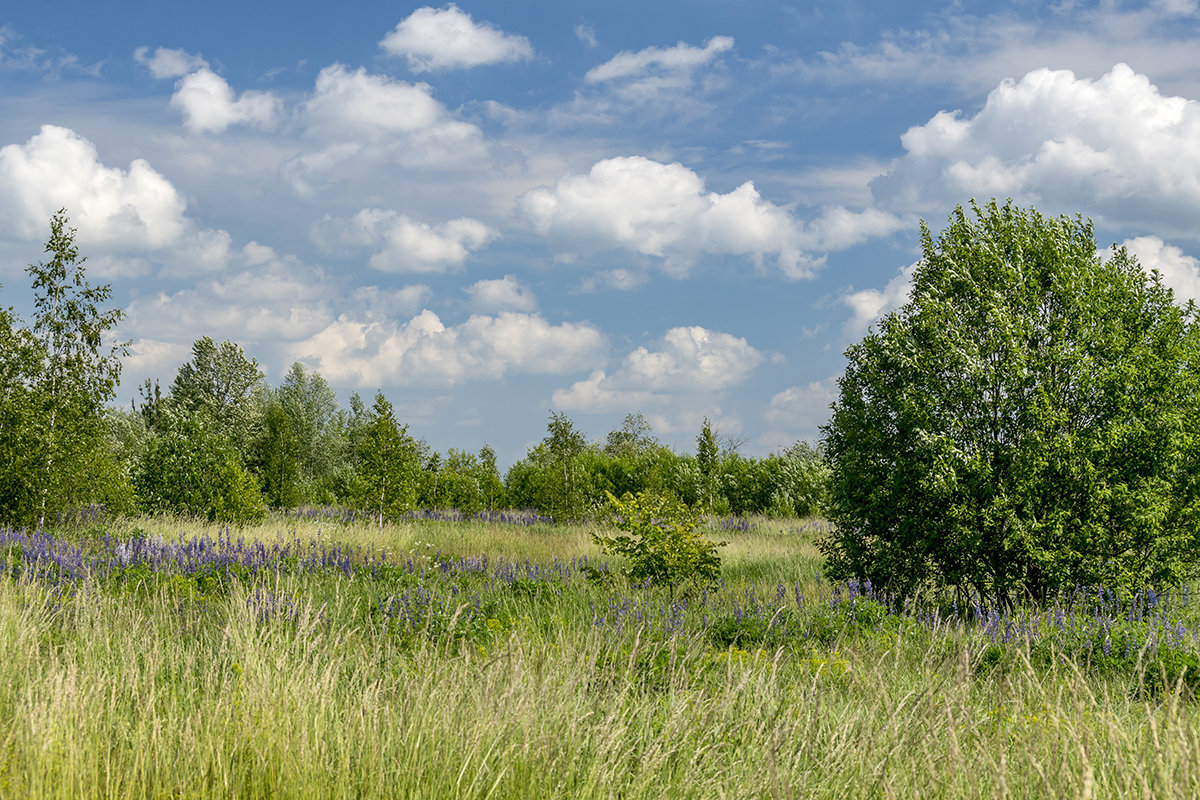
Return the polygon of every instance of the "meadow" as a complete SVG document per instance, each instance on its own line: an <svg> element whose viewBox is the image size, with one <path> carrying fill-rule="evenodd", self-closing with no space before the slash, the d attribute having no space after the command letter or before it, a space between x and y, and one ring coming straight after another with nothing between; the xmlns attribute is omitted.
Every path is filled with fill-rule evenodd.
<svg viewBox="0 0 1200 800"><path fill-rule="evenodd" d="M0 531L0 797L626 798L857 797L1194 797L1200 795L1199 615L1188 590L1123 599L1084 586L1046 607L1004 608L894 602L865 585L827 583L814 542L828 526L822 520L711 522L707 535L724 541L721 585L689 596L626 583L593 543L589 525L555 525L526 514L486 521L427 517L383 525L314 512L272 518L233 530L173 516L114 520L48 532Z"/></svg>

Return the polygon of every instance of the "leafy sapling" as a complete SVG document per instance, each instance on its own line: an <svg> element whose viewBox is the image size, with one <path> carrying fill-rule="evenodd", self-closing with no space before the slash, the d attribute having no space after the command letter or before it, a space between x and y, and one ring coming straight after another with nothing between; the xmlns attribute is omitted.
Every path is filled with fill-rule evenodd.
<svg viewBox="0 0 1200 800"><path fill-rule="evenodd" d="M699 517L697 513L673 498L660 495L626 494L620 499L606 491L609 507L609 521L626 535L604 536L594 533L592 538L605 554L623 556L628 562L623 573L631 582L667 587L672 597L682 584L696 591L716 583L720 573L720 560L716 550L727 542L710 542L696 532Z"/></svg>

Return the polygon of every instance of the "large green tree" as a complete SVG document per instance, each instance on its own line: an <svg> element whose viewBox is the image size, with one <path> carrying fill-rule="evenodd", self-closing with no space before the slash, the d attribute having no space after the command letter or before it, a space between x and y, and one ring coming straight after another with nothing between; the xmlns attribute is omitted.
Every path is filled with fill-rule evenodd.
<svg viewBox="0 0 1200 800"><path fill-rule="evenodd" d="M218 434L225 437L245 461L257 436L263 404L257 395L262 388L263 374L256 360L247 356L241 346L229 340L217 344L211 337L205 336L193 342L191 359L181 365L172 384L167 402L168 411L185 418L203 414Z"/></svg>
<svg viewBox="0 0 1200 800"><path fill-rule="evenodd" d="M339 407L334 393L319 373L309 371L299 362L293 364L279 387L262 392L260 417L255 441L249 461L261 480L265 497L272 506L292 506L304 503L331 503L336 501L335 489L339 471L345 470L349 456L345 414Z"/></svg>
<svg viewBox="0 0 1200 800"><path fill-rule="evenodd" d="M32 328L21 328L10 311L0 314L0 423L0 516L11 522L44 524L47 517L76 505L102 499L111 481L120 479L106 455L108 439L103 407L115 392L125 345L111 341L111 332L124 312L105 308L112 295L110 284L90 284L65 211L60 209L50 220L50 234L44 249L50 258L27 267L34 295L35 312Z"/></svg>
<svg viewBox="0 0 1200 800"><path fill-rule="evenodd" d="M910 300L846 353L848 362L824 436L831 473L831 515L837 529L821 543L831 576L865 578L902 594L929 588L1003 599L1042 598L1075 585L1104 585L1124 592L1182 581L1194 573L1200 553L1197 454L1200 423L1200 353L1195 306L1179 307L1156 272L1147 273L1124 248L1114 248L1107 260L1098 256L1092 224L1077 217L1048 218L1032 210L994 202L956 210L937 239L923 223L921 233L923 256L915 272Z"/></svg>

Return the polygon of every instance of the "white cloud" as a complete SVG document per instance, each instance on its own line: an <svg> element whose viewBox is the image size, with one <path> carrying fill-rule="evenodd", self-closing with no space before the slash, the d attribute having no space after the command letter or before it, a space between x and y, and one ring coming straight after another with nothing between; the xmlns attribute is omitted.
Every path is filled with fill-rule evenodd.
<svg viewBox="0 0 1200 800"><path fill-rule="evenodd" d="M386 76L369 74L363 67L351 72L344 65L335 64L320 70L313 95L307 102L306 111L314 125L334 131L350 131L375 137L400 133L411 133L436 126L447 115L444 107L432 97L431 90L427 85L394 80Z"/></svg>
<svg viewBox="0 0 1200 800"><path fill-rule="evenodd" d="M1045 213L1079 212L1116 225L1150 226L1193 238L1197 235L1194 221L1200 210L1200 103L1180 97L1163 97L1147 78L1120 63L1098 80L1079 79L1070 71L1037 69L1016 82L1006 81L989 94L985 107L972 117L942 111L925 124L911 128L901 137L906 152L889 173L871 183L876 197L884 206L926 211L974 198L1009 197L1036 205Z"/></svg>
<svg viewBox="0 0 1200 800"><path fill-rule="evenodd" d="M577 38L589 48L594 48L599 44L593 28L591 25L580 23L575 26L574 31Z"/></svg>
<svg viewBox="0 0 1200 800"><path fill-rule="evenodd" d="M282 109L282 101L272 93L259 91L247 91L235 99L233 90L225 80L205 67L180 79L176 85L176 90L171 99L171 105L179 110L184 116L186 125L192 132L199 133L209 132L220 133L230 126L239 124L268 129L273 126Z"/></svg>
<svg viewBox="0 0 1200 800"><path fill-rule="evenodd" d="M787 210L762 199L751 181L726 194L706 192L703 179L679 163L664 164L641 157L624 157L598 161L586 175L572 175L559 179L553 188L539 187L518 198L518 207L539 233L548 237L553 245L564 253L591 252L617 247L664 259L664 267L677 274L684 274L700 254L752 256L756 262L773 255L781 271L790 278L809 278L822 262L807 251L848 247L866 238L895 230L901 223L892 215L873 210L857 213L838 208L829 210L807 227L793 218Z"/></svg>
<svg viewBox="0 0 1200 800"><path fill-rule="evenodd" d="M578 94L571 103L557 110L551 117L576 124L613 123L616 119L634 114L642 124L649 117L668 118L674 121L700 119L715 112L715 107L701 99L729 86L727 73L722 70L721 56L733 49L734 40L726 36L712 37L702 48L682 43L666 48L651 47L635 52L624 51L587 72L583 81L592 91Z"/></svg>
<svg viewBox="0 0 1200 800"><path fill-rule="evenodd" d="M1200 260L1185 254L1180 248L1166 243L1156 236L1142 236L1126 240L1122 243L1146 271L1156 269L1161 273L1163 284L1173 290L1176 301L1182 305L1189 300L1200 302Z"/></svg>
<svg viewBox="0 0 1200 800"><path fill-rule="evenodd" d="M368 319L385 319L394 317L415 315L429 300L433 293L429 286L421 284L413 284L394 289L385 289L375 286L357 287L351 295L353 307L360 313L366 315Z"/></svg>
<svg viewBox="0 0 1200 800"><path fill-rule="evenodd" d="M411 69L417 72L468 67L533 59L533 49L525 37L505 33L486 23L475 23L471 16L452 3L445 8L421 7L403 20L380 42L380 46L392 55L405 56Z"/></svg>
<svg viewBox="0 0 1200 800"><path fill-rule="evenodd" d="M190 54L181 49L173 49L161 47L156 48L152 55L148 55L149 51L148 47L143 46L136 49L134 55L135 60L147 67L155 79L177 78L208 67L208 62L199 55Z"/></svg>
<svg viewBox="0 0 1200 800"><path fill-rule="evenodd" d="M622 268L617 268L610 270L602 271L586 278L581 281L579 292L586 294L595 292L602 288L608 288L620 291L630 291L644 285L648 279L648 275L643 271L639 271Z"/></svg>
<svg viewBox="0 0 1200 800"><path fill-rule="evenodd" d="M55 55L42 48L28 44L23 44L23 37L12 25L4 24L0 26L0 70L38 72L51 76L59 76L65 73L84 74L94 77L99 76L103 61L88 65L82 64L77 56L59 49Z"/></svg>
<svg viewBox="0 0 1200 800"><path fill-rule="evenodd" d="M506 311L533 311L537 304L535 296L512 275L506 275L501 279L481 280L463 290L469 295L472 306L481 312Z"/></svg>
<svg viewBox="0 0 1200 800"><path fill-rule="evenodd" d="M277 254L272 248L253 241L227 256L236 271L200 281L185 289L136 298L129 305L120 330L129 338L181 343L189 343L199 336L209 333L272 351L284 344L306 338L320 331L334 319L330 303L338 294L321 271L307 266L294 256Z"/></svg>
<svg viewBox="0 0 1200 800"><path fill-rule="evenodd" d="M839 391L835 377L809 383L804 386L794 386L774 395L771 400L766 415L767 422L776 428L802 435L810 435L815 433L818 427L829 419L830 405L838 396Z"/></svg>
<svg viewBox="0 0 1200 800"><path fill-rule="evenodd" d="M667 331L658 349L650 350L643 346L635 349L625 360L621 368L621 376L633 383L655 389L691 389L708 392L722 390L743 382L763 359L763 354L750 345L742 338L696 326L673 328Z"/></svg>
<svg viewBox="0 0 1200 800"><path fill-rule="evenodd" d="M682 399L709 398L712 394L743 383L764 358L763 354L742 338L696 326L671 328L653 349L641 345L627 355L616 372L611 375L602 370L595 371L586 379L554 393L553 402L559 408L589 412L606 412L677 404Z"/></svg>
<svg viewBox="0 0 1200 800"><path fill-rule="evenodd" d="M994 12L979 17L967 14L938 15L938 25L924 29L907 28L884 33L878 41L864 45L845 41L835 49L818 53L816 57L770 64L776 74L825 86L878 82L911 86L952 85L973 92L993 87L1000 80L1044 67L1067 68L1086 76L1101 76L1117 62L1131 63L1177 91L1199 86L1193 64L1194 41L1187 35L1178 34L1179 17L1195 14L1195 0L1163 0L1139 7L1107 2L1084 8L1073 3L1053 4L1039 14Z"/></svg>
<svg viewBox="0 0 1200 800"><path fill-rule="evenodd" d="M1153 0L1150 6L1167 16L1186 16L1195 15L1200 5L1196 0Z"/></svg>
<svg viewBox="0 0 1200 800"><path fill-rule="evenodd" d="M573 383L569 388L556 390L553 394L552 401L556 408L584 413L607 413L647 408L652 405L661 405L669 400L666 396L640 389L614 388L614 381L607 376L604 370L596 370L586 379Z"/></svg>
<svg viewBox="0 0 1200 800"><path fill-rule="evenodd" d="M124 371L138 375L169 375L191 355L190 343L168 342L147 338L140 338L131 342L128 355L122 362Z"/></svg>
<svg viewBox="0 0 1200 800"><path fill-rule="evenodd" d="M302 192L314 176L335 175L344 180L347 164L359 163L374 173L400 166L424 166L434 164L463 168L485 152L482 131L474 125L454 118L432 95L432 89L426 84L413 84L367 73L362 67L352 72L339 63L320 70L312 96L303 104L301 118L308 134L328 143L323 149L304 153L285 166L285 172Z"/></svg>
<svg viewBox="0 0 1200 800"><path fill-rule="evenodd" d="M108 280L120 280L140 278L154 273L154 267L149 260L143 257L126 254L106 254L93 257L89 256L87 260L87 271L90 276Z"/></svg>
<svg viewBox="0 0 1200 800"><path fill-rule="evenodd" d="M636 52L622 51L608 61L590 70L585 76L585 82L596 83L637 77L656 71L663 74L686 75L696 68L710 62L720 54L732 50L735 41L729 36L715 36L708 40L703 49L681 42L670 48L647 48Z"/></svg>
<svg viewBox="0 0 1200 800"><path fill-rule="evenodd" d="M349 220L339 220L328 217L314 229L314 237L325 249L332 249L335 244L383 247L369 258L369 265L375 269L388 272L443 272L460 267L472 253L497 237L497 232L479 221L468 218L454 219L435 226L413 220L406 215L389 210L364 209Z"/></svg>
<svg viewBox="0 0 1200 800"><path fill-rule="evenodd" d="M919 263L914 263L898 270L896 274L883 289L868 289L847 293L841 298L841 302L852 310L853 316L843 324L843 335L850 340L863 336L869 326L908 301L912 286L912 277Z"/></svg>
<svg viewBox="0 0 1200 800"><path fill-rule="evenodd" d="M169 254L164 254L160 260L162 265L158 272L159 277L183 278L197 275L218 273L226 268L230 262L232 240L228 232L220 229L209 229L185 234Z"/></svg>
<svg viewBox="0 0 1200 800"><path fill-rule="evenodd" d="M103 165L94 144L71 130L47 124L23 145L11 144L0 149L0 227L7 235L26 240L44 239L51 215L65 206L72 226L77 228L81 243L112 249L158 249L178 242L190 226L183 215L187 204L171 183L142 159L133 160L127 170Z"/></svg>
<svg viewBox="0 0 1200 800"><path fill-rule="evenodd" d="M298 107L295 119L303 133L300 151L284 159L280 172L296 193L309 198L333 190L364 193L373 198L393 190L409 168L434 167L464 172L486 168L491 162L481 129L456 117L434 98L430 87L422 82L414 84L371 73L362 68L351 70L340 63L321 69L311 94Z"/></svg>
<svg viewBox="0 0 1200 800"><path fill-rule="evenodd" d="M308 362L332 383L367 387L390 384L452 385L476 379L497 379L512 373L561 374L591 368L602 357L606 342L602 333L591 324L564 322L554 326L539 315L506 311L495 316L474 315L460 325L446 326L434 312L426 310L406 322L364 321L345 315L289 350L295 358Z"/></svg>

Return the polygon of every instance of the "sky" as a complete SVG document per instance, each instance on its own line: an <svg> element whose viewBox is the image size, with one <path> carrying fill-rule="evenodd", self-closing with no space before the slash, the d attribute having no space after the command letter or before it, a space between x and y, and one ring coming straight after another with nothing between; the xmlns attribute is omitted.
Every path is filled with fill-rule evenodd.
<svg viewBox="0 0 1200 800"><path fill-rule="evenodd" d="M115 334L130 346L115 404L129 405L146 377L169 384L199 336L234 340L257 360L274 386L296 360L321 373L342 399L384 391L411 433L441 451L491 445L508 465L544 436L549 413L566 413L589 438L601 439L631 412L644 413L661 441L689 453L705 416L746 455L760 456L820 435L850 346L907 297L923 219L936 234L956 205L994 197L1094 220L1099 247L1124 244L1183 299L1200 299L1200 10L1197 2L758 2L469 2L427 6L408 3L66 2L52 16L31 2L0 10L0 302L29 319L33 303L24 266L42 259L52 213L66 207L92 281L112 283L114 304L127 312Z"/></svg>

